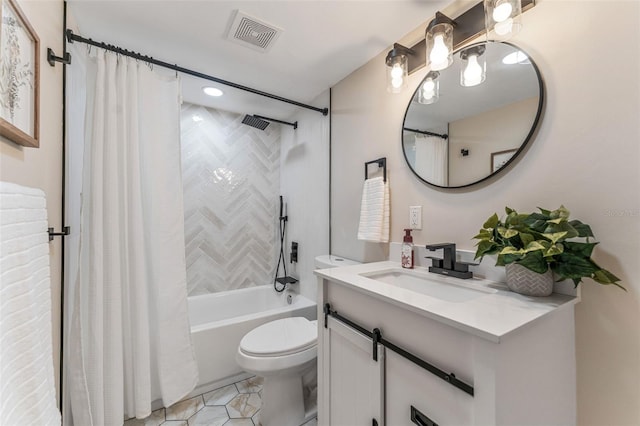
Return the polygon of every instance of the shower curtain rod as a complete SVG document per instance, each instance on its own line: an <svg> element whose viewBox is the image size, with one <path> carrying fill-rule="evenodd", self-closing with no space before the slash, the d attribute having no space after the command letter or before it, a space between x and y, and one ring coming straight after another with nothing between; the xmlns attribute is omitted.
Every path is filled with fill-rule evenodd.
<svg viewBox="0 0 640 426"><path fill-rule="evenodd" d="M445 139L449 138L447 134L440 134L432 132L419 130L415 129L411 129L404 126L403 130L426 135L431 136L439 137L440 138Z"/></svg>
<svg viewBox="0 0 640 426"><path fill-rule="evenodd" d="M105 49L126 56L141 60L150 64L156 65L179 72L211 81L238 89L283 102L322 113L325 117L328 113L328 108L320 108L275 95L245 86L196 71L173 64L155 59L155 58L102 42L97 42L93 40L74 34L71 29L66 29L66 34L67 42L72 43L75 41Z"/></svg>

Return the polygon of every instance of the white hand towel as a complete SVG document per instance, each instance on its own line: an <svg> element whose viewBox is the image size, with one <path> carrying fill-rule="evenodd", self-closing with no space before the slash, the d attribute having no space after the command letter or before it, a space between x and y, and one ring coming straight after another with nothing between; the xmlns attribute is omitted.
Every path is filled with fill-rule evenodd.
<svg viewBox="0 0 640 426"><path fill-rule="evenodd" d="M0 182L0 403L0 425L61 425L60 414L56 407L56 400L52 350L52 332L49 254L46 203L42 190L23 187L15 184Z"/></svg>
<svg viewBox="0 0 640 426"><path fill-rule="evenodd" d="M358 232L358 239L371 242L383 242L385 243L389 241L389 218L390 214L389 201L389 183L384 181L382 177L377 177L365 180L362 197L359 227Z"/></svg>

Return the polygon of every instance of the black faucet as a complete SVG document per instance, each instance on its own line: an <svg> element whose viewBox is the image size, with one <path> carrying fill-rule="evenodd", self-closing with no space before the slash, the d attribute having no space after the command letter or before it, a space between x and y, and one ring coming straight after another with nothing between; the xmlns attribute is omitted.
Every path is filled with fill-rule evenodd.
<svg viewBox="0 0 640 426"><path fill-rule="evenodd" d="M472 278L474 274L468 270L468 265L478 265L474 263L460 262L456 261L456 245L453 243L439 243L437 244L427 244L426 249L433 251L440 249L443 249L443 258L439 258L428 256L428 258L432 259L432 266L429 267L429 272L465 279Z"/></svg>

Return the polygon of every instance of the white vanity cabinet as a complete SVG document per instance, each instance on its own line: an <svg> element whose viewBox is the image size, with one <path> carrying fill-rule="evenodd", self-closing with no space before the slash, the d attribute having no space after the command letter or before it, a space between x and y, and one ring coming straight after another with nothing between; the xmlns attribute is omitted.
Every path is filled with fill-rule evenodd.
<svg viewBox="0 0 640 426"><path fill-rule="evenodd" d="M575 357L573 308L575 301L568 297L541 299L516 297L516 305L502 304L501 298L487 299L487 312L482 312L497 322L510 321L519 316L518 309L535 310L533 303L545 303L547 310L505 334L493 335L485 330L465 326L464 322L480 314L462 306L457 307L466 317L462 323L446 315L436 315L438 302L415 295L416 304L410 303L411 295L398 293L397 287L383 296L374 286L367 288L367 281L351 284L346 273L328 270L319 274L319 346L318 359L319 379L318 424L322 426L338 426L469 425L575 425ZM378 361L373 361L373 341L330 314L327 318L328 328L324 328L325 318L323 307L327 302L335 313L365 330L380 329L383 342L378 344ZM401 355L389 346L406 351L473 388L472 395L453 385ZM411 420L411 407L415 407L433 423ZM350 328L358 343L347 342ZM363 267L338 268L360 271ZM342 332L336 339L336 327Z"/></svg>
<svg viewBox="0 0 640 426"><path fill-rule="evenodd" d="M332 318L328 318L327 327L323 333L324 344L321 358L325 360L327 367L319 372L324 376L320 379L325 383L319 398L327 401L327 406L331 406L331 410L327 415L327 424L359 425L371 425L374 419L379 425L384 417L384 365L384 349L381 345L377 345L378 355L376 361L371 356L373 344L366 336Z"/></svg>

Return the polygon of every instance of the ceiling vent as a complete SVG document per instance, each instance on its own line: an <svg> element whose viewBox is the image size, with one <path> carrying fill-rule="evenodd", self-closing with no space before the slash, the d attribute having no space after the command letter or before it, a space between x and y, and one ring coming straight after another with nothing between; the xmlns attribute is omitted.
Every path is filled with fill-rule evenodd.
<svg viewBox="0 0 640 426"><path fill-rule="evenodd" d="M227 34L227 39L234 42L258 51L264 52L268 52L283 30L273 25L267 23L249 15L237 9L233 22Z"/></svg>

